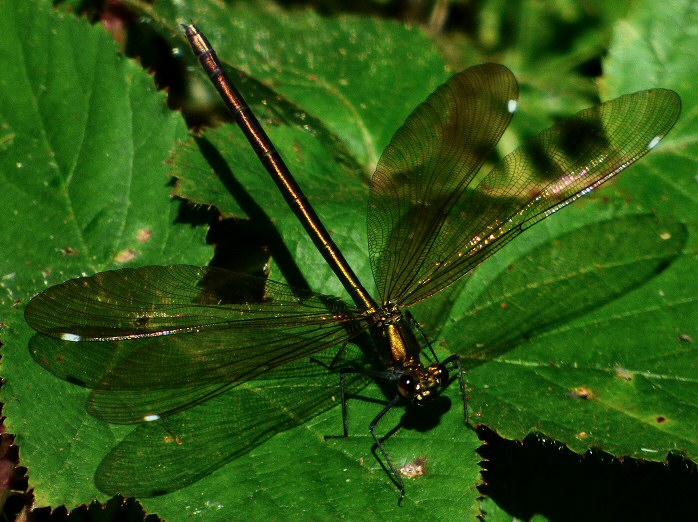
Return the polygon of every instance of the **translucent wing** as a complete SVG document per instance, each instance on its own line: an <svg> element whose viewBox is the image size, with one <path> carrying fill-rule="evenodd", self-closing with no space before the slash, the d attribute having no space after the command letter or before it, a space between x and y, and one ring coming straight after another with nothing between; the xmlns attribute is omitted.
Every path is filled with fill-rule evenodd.
<svg viewBox="0 0 698 522"><path fill-rule="evenodd" d="M220 269L180 265L164 267L155 266L104 272L90 277L71 280L48 289L30 302L25 312L28 323L44 335L35 336L30 345L35 359L55 373L94 388L87 408L96 416L113 423L139 422L180 411L272 369L341 343L367 328L366 321L338 299L308 292L300 292L285 285Z"/></svg>
<svg viewBox="0 0 698 522"><path fill-rule="evenodd" d="M412 287L419 284L421 274L429 269L433 263L434 251L441 248L444 221L466 185L470 183L510 122L518 94L517 83L512 73L502 65L486 64L469 68L453 77L438 89L410 115L383 153L373 176L368 210L369 248L373 273L383 302L400 299Z"/></svg>
<svg viewBox="0 0 698 522"><path fill-rule="evenodd" d="M338 404L339 369L363 364L363 352L348 346L336 372L330 372L321 365L300 361L270 371L260 378L237 387L232 393L221 394L213 399L155 423L142 423L114 448L101 463L95 478L98 488L112 495L118 493L126 496L147 497L176 490L209 475L223 465L246 453L277 433L291 428ZM347 372L344 376L345 392L356 392L366 384L367 375ZM335 354L332 350L328 355L330 364Z"/></svg>
<svg viewBox="0 0 698 522"><path fill-rule="evenodd" d="M626 95L593 108L586 109L546 130L509 155L485 176L477 177L461 190L456 200L442 218L429 243L430 248L417 267L393 273L388 298L406 306L421 300L441 290L460 278L524 230L610 179L655 147L674 125L680 112L680 97L671 90L655 89ZM411 213L424 214L420 209L411 209ZM410 243L406 250L415 248Z"/></svg>

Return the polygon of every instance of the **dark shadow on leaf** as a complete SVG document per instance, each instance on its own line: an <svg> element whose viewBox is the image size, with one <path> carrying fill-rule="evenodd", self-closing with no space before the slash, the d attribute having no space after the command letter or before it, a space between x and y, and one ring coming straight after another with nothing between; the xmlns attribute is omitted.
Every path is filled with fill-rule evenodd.
<svg viewBox="0 0 698 522"><path fill-rule="evenodd" d="M478 435L484 443L479 452L484 459L482 472L485 484L479 488L481 493L489 497L511 516L521 520L530 520L542 515L546 520L554 521L679 520L698 520L698 505L695 501L695 493L698 489L698 469L694 463L678 454L669 454L664 463L648 462L631 458L618 459L597 449L588 450L583 456L576 454L560 443L539 434L528 435L522 442L506 440L484 426L479 426Z"/></svg>
<svg viewBox="0 0 698 522"><path fill-rule="evenodd" d="M452 409L452 402L450 398L442 394L423 406L412 402L407 403L404 414L400 422L400 427L410 430L414 430L418 432L426 432L435 428L439 423L442 417ZM457 381L453 385L458 386Z"/></svg>
<svg viewBox="0 0 698 522"><path fill-rule="evenodd" d="M292 287L308 289L308 284L295 261L272 222L260 206L237 180L234 174L220 153L206 138L196 138L196 143L202 154L225 187L235 200L243 211L255 224L255 229L258 236L265 238L269 245L270 253L278 263L285 278ZM232 242L226 249L235 249L235 244L239 238L231 238ZM219 237L219 241L225 240L223 237Z"/></svg>
<svg viewBox="0 0 698 522"><path fill-rule="evenodd" d="M216 208L196 204L186 200L180 200L175 223L189 225L193 227L209 227L206 239L207 244L214 246L214 254L208 266L217 267L258 276L266 276L264 269L265 264L269 262L270 252L269 246L275 239L278 243L278 234L270 224L266 216L259 221L255 220L232 218L224 219ZM267 236L270 229L274 231L272 237Z"/></svg>

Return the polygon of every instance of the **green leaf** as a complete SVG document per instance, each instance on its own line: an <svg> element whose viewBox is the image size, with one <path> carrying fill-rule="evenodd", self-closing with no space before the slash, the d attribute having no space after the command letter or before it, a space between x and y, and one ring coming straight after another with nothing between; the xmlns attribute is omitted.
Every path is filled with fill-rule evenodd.
<svg viewBox="0 0 698 522"><path fill-rule="evenodd" d="M697 447L692 428L698 419L689 406L696 396L690 385L696 353L680 339L682 323L674 318L694 316L696 308L689 295L653 299L661 290L676 286L674 270L685 270L686 260L681 258L688 234L683 224L658 220L652 216L628 216L593 224L558 237L554 242L541 245L515 260L480 292L465 293L455 307L443 335L455 347L478 346L475 350L464 349L464 366L473 368L468 377L474 389L471 407L478 412L478 421L497 431L502 437L520 439L532 430L542 431L579 452L595 445L617 455L627 455L650 460L663 459L670 450L683 449L694 455Z"/></svg>
<svg viewBox="0 0 698 522"><path fill-rule="evenodd" d="M85 391L51 376L32 361L27 348L32 332L23 319L23 305L36 292L69 278L123 266L176 262L205 263L212 253L204 243L204 231L175 223L180 205L171 203L167 159L175 144L188 136L181 117L167 108L163 94L155 92L151 79L137 64L120 56L112 39L102 28L92 27L74 17L52 11L49 2L2 2L1 55L3 74L0 80L0 118L2 131L0 169L3 182L2 222L13 225L2 227L2 243L10 247L2 260L4 320L6 327L2 365L6 426L16 436L38 505L73 506L103 496L94 487L94 472L108 447L112 447L128 430L94 420L84 411Z"/></svg>
<svg viewBox="0 0 698 522"><path fill-rule="evenodd" d="M619 454L662 459L670 446L695 455L695 345L682 341L696 336L695 274L695 154L690 125L695 109L692 80L686 73L696 60L687 53L697 44L689 33L668 39L679 24L644 16L627 27L642 35L649 26L654 40L682 47L640 73L647 81L626 90L659 86L677 89L684 99L684 118L661 146L617 182L531 230L481 267L461 292L426 301L415 314L432 336L440 332L448 349L482 361L469 372L471 418L516 439L538 429L582 452L593 442ZM4 244L12 247L4 262L3 398L9 431L16 433L38 505L73 506L107 496L96 489L95 477L117 449L149 442L136 428L101 423L84 412L88 391L55 378L29 358L30 331L21 317L21 304L43 287L77 275L122 266L120 253L137 254L132 264L205 263L208 255L199 231L172 224L178 208L170 202L164 158L185 136L180 116L169 113L148 76L130 61L120 58L105 32L50 10L47 3L1 1L3 23L0 117L2 125L0 173L6 181L2 207ZM361 18L324 19L307 12L286 13L275 8L200 2L193 7L158 2L151 12L157 29L184 50L185 42L175 23L192 19L210 36L222 59L253 76L242 81L267 108L258 113L311 200L364 282L370 281L365 236L367 181L377 156L411 109L445 78L444 66L430 42L417 30ZM373 402L349 400L349 439L323 440L322 436L342 432L338 407L277 435L195 483L161 497L140 499L147 510L170 519L231 520L243 513L252 518L304 517L473 519L478 511L479 443L473 431L463 428L457 385L447 389L441 420L395 409L377 425L380 435L393 432L384 445L399 467L426 456L426 476L407 480L404 507L397 508L397 492L373 454L368 425L381 408ZM314 290L341 295L341 289L237 132L223 127L178 150L174 160L180 193L195 202L215 205L228 215L268 216ZM533 303L544 313L527 332L519 315L499 357L489 336L505 330L517 303ZM211 433L215 421L231 424L223 401L190 411L183 420ZM572 289L580 301L573 317L546 299ZM639 67L633 58L604 81L631 76ZM145 458L124 468L135 477L156 463ZM678 19L695 20L695 10L668 4L653 9L679 10ZM224 428L214 448L200 448L204 460L227 446ZM377 386L370 384L360 395L385 400ZM627 49L617 43L610 56L617 61ZM616 240L626 245L622 252L612 250ZM481 353L471 345L490 342Z"/></svg>

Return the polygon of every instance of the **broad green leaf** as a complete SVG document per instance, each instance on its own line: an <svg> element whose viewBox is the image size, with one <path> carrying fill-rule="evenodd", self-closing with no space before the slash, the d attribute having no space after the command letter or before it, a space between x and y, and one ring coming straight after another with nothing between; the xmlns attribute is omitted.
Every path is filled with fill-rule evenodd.
<svg viewBox="0 0 698 522"><path fill-rule="evenodd" d="M687 230L681 223L658 221L652 216L629 216L589 225L536 248L513 262L473 298L465 293L453 308L465 310L464 314L453 313L442 335L455 350L463 350L464 366L473 368L468 377L474 389L471 405L479 421L508 438L520 438L535 429L566 443L572 450L581 451L595 445L615 454L663 460L669 450L680 449L696 452L691 426L698 420L684 402L696 394L690 386L695 351L683 343L672 319L678 310L685 318L695 314L695 304L683 297L665 298L666 307L652 301L652 295L679 282L672 280L672 270L686 270L681 255L687 239ZM673 404L666 397L684 388L681 401ZM645 322L652 327L639 328Z"/></svg>
<svg viewBox="0 0 698 522"><path fill-rule="evenodd" d="M647 400L648 379L672 382L690 398L694 351L684 339L691 339L695 313L694 286L680 284L680 274L693 270L691 256L682 254L687 247L687 230L679 221L695 219L694 213L673 212L675 206L665 204L663 194L672 190L670 182L657 183L652 174L670 168L680 135L681 123L664 145L624 177L633 179L631 191L608 188L599 192L608 201L581 202L530 233L478 271L467 292L482 293L477 301L466 298L456 301L441 335L449 349L481 361L468 378L473 387L471 406L478 422L483 422L512 437L521 438L533 429L541 429L579 451L598 444L617 454L663 459L669 450L680 448L694 455L695 441L690 434L691 416L681 404L670 406L661 392ZM307 193L332 223L335 187L315 185L309 175ZM496 335L510 328L507 317L522 310L504 340L515 345L497 359L488 347L497 342ZM229 165L240 165L237 139L225 145L218 131L207 134L224 155L230 154ZM636 350L646 342L672 361L664 373L657 373L656 350L639 359ZM679 89L679 85L657 81L634 84L630 91L657 85ZM666 330L650 337L648 316L655 316L657 328ZM669 412L679 420L668 433L663 423ZM674 299L662 299L666 287L682 290ZM539 308L548 314L526 315L524 304ZM636 214L658 210L667 220ZM503 317L491 312L503 311L502 303L512 305ZM506 277L507 267L513 267L520 277ZM621 408L629 410L620 416L607 413ZM338 240L342 245L342 227L335 225ZM508 300L521 291L519 305ZM577 298L573 308L561 298ZM684 168L681 184L691 183ZM277 205L263 207L273 216ZM639 364L628 369L623 364L627 360ZM301 184L306 173L296 167ZM444 319L438 317L431 323L435 326ZM356 230L350 222L343 229ZM195 163L188 153L185 161ZM262 183L262 179L241 183ZM309 150L296 145L295 151ZM561 239L550 244L551 236ZM566 237L563 232L577 229ZM349 241L349 256L354 245ZM520 401L510 404L513 396ZM271 129L281 135L286 131Z"/></svg>
<svg viewBox="0 0 698 522"><path fill-rule="evenodd" d="M695 205L694 158L690 127L682 120L667 140L616 184L546 220L481 267L461 295L426 302L417 318L449 349L483 361L469 372L471 423L482 422L512 438L521 438L535 428L582 451L593 441L621 455L634 454L637 447L657 452L641 456L663 459L671 444L694 455L695 437L685 429L695 411L694 345L680 340L696 336L694 261ZM182 122L167 112L161 96L152 94L151 80L132 63L119 58L104 32L50 11L45 3L2 4L5 22L0 58L9 74L0 77L0 113L4 126L2 174L8 182L5 202L5 244L16 246L3 269L4 304L25 300L45 286L40 271L52 269L48 285L79 274L117 267L116 254L134 249L139 263L207 262L200 234L172 224L177 208L169 202L163 158L184 136ZM259 114L305 190L361 277L370 282L364 232L368 174L383 146L411 110L445 77L443 65L420 31L358 18L326 20L313 14L200 2L193 8L158 2L152 14L158 29L188 54L176 23L193 19L209 36L229 65L253 75L244 82L269 108ZM478 439L463 424L457 385L445 393L450 407L435 427L416 422L425 416L397 409L379 424L381 434L395 430L384 444L399 467L426 456L427 476L407 480L404 507L397 508L397 492L374 456L367 426L381 408L373 402L349 401L350 438L324 441L321 436L341 432L341 416L337 407L273 437L194 484L160 497L141 499L146 509L170 520L256 518L311 516L319 518L473 518L477 511ZM107 496L97 490L95 479L117 449L151 440L133 428L102 424L84 413L87 391L54 378L28 357L30 331L21 319L21 305L7 314L3 370L7 423L18 438L39 505L75 505ZM173 159L183 195L198 203L215 205L228 215L253 215L242 202L251 202L276 225L313 290L341 295L341 291L244 142L224 127L186 145ZM576 318L544 308L549 315L532 326L531 338L504 339L514 345L494 360L470 346L507 327L495 312L514 313L513 296L541 307L552 291L578 290L582 305ZM613 94L661 85L678 90L684 99L684 117L694 113L688 76L651 75L649 66L642 81ZM233 422L221 401L187 413L180 425L221 422L223 428ZM687 70L693 62L677 50L662 61L667 70ZM630 243L614 263L598 258L622 238ZM144 223L156 228L144 251L133 239ZM142 171L154 175L133 190L113 180L130 182ZM128 467L134 477L156 464L145 459ZM608 79L632 75L638 65L631 60ZM377 386L369 385L360 395L384 400ZM643 19L630 23L640 35L653 22ZM573 256L564 243L588 242ZM29 164L42 175L18 178ZM603 290L600 297L582 292L586 286ZM690 48L691 36L670 39ZM75 179L91 189L76 195ZM652 35L668 34L669 29L653 25ZM225 448L224 429L215 448ZM61 257L61 250L82 255ZM623 56L620 45L610 56Z"/></svg>
<svg viewBox="0 0 698 522"><path fill-rule="evenodd" d="M167 159L176 142L186 138L186 128L180 116L167 108L164 96L154 90L151 77L136 64L120 56L111 37L102 29L51 10L50 2L4 2L0 45L3 74L0 80L0 117L3 138L0 171L3 181L2 242L9 246L2 260L4 323L2 374L6 382L2 390L7 429L16 435L38 505L74 506L95 497L108 498L96 490L93 473L106 453L129 430L101 423L84 412L85 390L56 379L33 362L27 348L32 332L23 319L23 305L37 292L68 278L123 266L176 262L205 263L212 253L204 243L203 231L176 224L180 204L171 202Z"/></svg>

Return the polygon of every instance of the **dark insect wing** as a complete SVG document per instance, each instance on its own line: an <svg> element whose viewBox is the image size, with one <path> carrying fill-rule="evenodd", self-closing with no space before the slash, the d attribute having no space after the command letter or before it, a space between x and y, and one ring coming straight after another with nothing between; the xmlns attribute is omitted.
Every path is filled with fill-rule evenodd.
<svg viewBox="0 0 698 522"><path fill-rule="evenodd" d="M443 238L460 238L460 230L444 230L445 220L463 189L472 180L508 125L515 109L519 90L514 76L506 67L495 64L485 64L472 67L454 76L439 88L409 116L383 153L372 179L368 213L368 231L370 258L374 276L384 304L391 301L403 304L402 300L441 256Z"/></svg>
<svg viewBox="0 0 698 522"><path fill-rule="evenodd" d="M330 352L318 353L348 341L368 329L392 355L400 393L374 418L369 430L403 498L405 484L373 428L404 395L422 399L445 385L443 364L421 366L418 342L390 305L409 306L449 286L530 226L616 175L659 143L678 118L681 102L675 93L660 89L635 93L583 111L545 131L506 158L485 176L478 172L506 129L517 106L518 87L510 70L494 63L473 67L452 77L413 112L385 150L372 180L368 214L369 257L384 309L368 294L318 218L254 115L227 77L207 39L191 24L184 29L194 52L274 182L358 307L349 306L338 299L219 269L184 265L117 270L68 281L47 290L30 301L25 312L28 323L39 332L30 342L31 353L40 364L57 375L92 389L87 408L95 416L111 423L141 423L102 462L95 481L103 491L138 494L160 494L199 479L279 431L296 425L331 406L328 371L322 364L307 364L310 356L328 359ZM358 346L355 358L343 355L342 396L362 386L365 375L364 353ZM457 364L465 404L462 364L454 357L442 362ZM139 474L131 472L150 459L156 464ZM235 393L222 393L236 386Z"/></svg>
<svg viewBox="0 0 698 522"><path fill-rule="evenodd" d="M61 371L68 377L94 388L88 408L95 416L114 423L140 422L176 412L203 401L269 370L340 344L367 328L366 321L351 307L334 298L292 289L286 285L220 269L179 265L164 267L149 267L103 272L90 277L71 280L50 288L31 301L25 312L28 323L44 335L34 337L31 347L35 358L44 365L55 365L56 356L71 369ZM74 341L101 340L91 346ZM85 356L92 347L95 357Z"/></svg>
<svg viewBox="0 0 698 522"><path fill-rule="evenodd" d="M224 393L198 406L167 417L158 423L141 423L104 458L96 474L95 481L99 489L108 493L142 497L178 489L212 473L221 466L262 443L275 434L301 424L319 413L337 405L338 376L321 365L299 360L294 363L273 369L260 378L237 387L232 393ZM348 346L342 353L341 368L364 363L363 352ZM366 376L357 373L345 374L345 391L349 393L359 391L366 383ZM317 354L329 364L337 353L330 349L328 353Z"/></svg>
<svg viewBox="0 0 698 522"><path fill-rule="evenodd" d="M527 228L610 179L655 147L674 125L680 112L680 98L672 90L654 89L623 96L596 107L586 109L546 130L506 157L485 176L470 177L447 212L430 221L430 230L419 233L419 237L429 237L429 253L421 258L416 268L387 273L389 293L382 296L407 307L443 289L463 276ZM417 208L405 209L402 213L425 214L420 209L434 204L440 206L444 196L437 192L425 192L426 199ZM413 237L402 235L406 251L414 250ZM439 172L424 174L431 184L438 186ZM397 237L389 228L380 232L389 237ZM446 167L444 177L452 176L451 169ZM400 206L399 200L393 200L392 209ZM392 249L378 258L392 256Z"/></svg>
<svg viewBox="0 0 698 522"><path fill-rule="evenodd" d="M336 298L291 288L283 284L218 268L175 265L171 266L151 266L102 272L89 277L73 279L52 287L33 298L25 311L26 320L35 330L51 336L73 341L122 340L228 328L252 328L262 326L274 327L321 324L334 321L347 322L351 309Z"/></svg>
<svg viewBox="0 0 698 522"><path fill-rule="evenodd" d="M421 276L418 284L407 290L403 297L406 303L413 303L427 297L453 283L498 250L524 230L612 178L655 147L674 125L680 113L680 98L674 91L656 89L623 96L596 107L586 109L544 131L507 156L474 186L466 188L446 220L443 230L458 230L461 237L441 235L435 248L438 258Z"/></svg>

